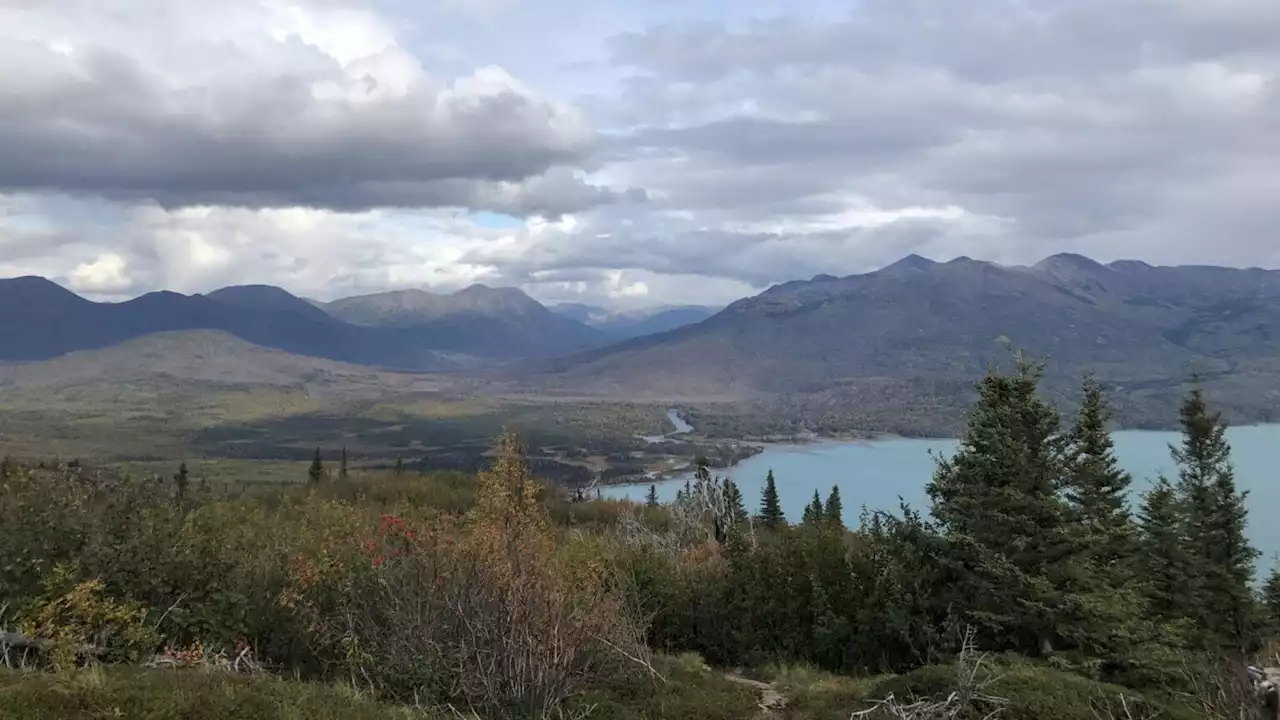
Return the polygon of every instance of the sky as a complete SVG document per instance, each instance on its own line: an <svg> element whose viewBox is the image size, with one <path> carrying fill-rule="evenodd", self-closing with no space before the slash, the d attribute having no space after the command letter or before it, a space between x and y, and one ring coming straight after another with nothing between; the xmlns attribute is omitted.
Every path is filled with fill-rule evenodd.
<svg viewBox="0 0 1280 720"><path fill-rule="evenodd" d="M543 302L582 302L616 308L729 301L791 279L868 272L913 252L942 261L960 256L1024 265L1058 252L1155 263L1280 267L1280 1L1247 0L386 0L0 0L0 277L38 273L94 299L119 300L161 288L194 294L233 284L268 283L317 299L414 287L450 292L474 283L519 286Z"/></svg>

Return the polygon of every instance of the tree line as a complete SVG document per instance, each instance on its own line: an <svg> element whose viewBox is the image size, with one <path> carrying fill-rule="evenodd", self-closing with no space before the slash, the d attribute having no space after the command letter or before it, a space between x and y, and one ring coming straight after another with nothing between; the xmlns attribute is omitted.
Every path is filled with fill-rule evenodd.
<svg viewBox="0 0 1280 720"><path fill-rule="evenodd" d="M949 658L967 627L985 649L1047 661L1105 680L1164 683L1189 652L1244 657L1280 629L1280 577L1274 570L1258 593L1252 585L1258 553L1245 538L1246 494L1236 486L1225 423L1197 385L1185 399L1180 410L1181 443L1171 448L1178 476L1160 479L1130 507L1131 476L1118 464L1109 430L1110 414L1102 385L1090 376L1082 382L1080 410L1067 422L1037 393L1043 366L1018 355L1010 372L993 371L981 380L956 453L936 460L926 516L906 504L896 512L864 512L860 528L846 530L838 487L824 501L817 493L794 526L783 515L771 470L757 511L749 515L732 480L712 478L704 467L680 492L672 507L676 517L705 517L710 538L721 546L723 563L707 562L687 592L650 585L641 592L655 616L653 642L669 650L696 650L722 663L801 661L844 672L897 672ZM664 577L678 586L682 574L674 571Z"/></svg>

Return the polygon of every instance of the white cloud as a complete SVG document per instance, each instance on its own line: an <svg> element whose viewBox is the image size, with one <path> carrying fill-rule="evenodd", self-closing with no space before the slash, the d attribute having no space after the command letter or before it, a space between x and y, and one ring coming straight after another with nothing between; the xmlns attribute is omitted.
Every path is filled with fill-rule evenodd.
<svg viewBox="0 0 1280 720"><path fill-rule="evenodd" d="M156 200L168 206L211 204L263 207L310 206L360 210L375 207L475 207L522 214L571 210L614 199L609 189L588 187L571 168L589 158L595 131L575 108L540 96L500 67L484 65L450 79L434 76L398 41L393 24L369 10L320 1L234 0L214 6L189 0L134 0L108 5L71 0L74 10L42 4L0 7L0 149L7 160L0 168L0 189L90 195L123 200Z"/></svg>
<svg viewBox="0 0 1280 720"><path fill-rule="evenodd" d="M69 285L72 290L83 294L97 296L113 296L133 289L133 282L128 273L127 263L120 255L113 253L104 253L91 263L81 263L72 270L69 276Z"/></svg>

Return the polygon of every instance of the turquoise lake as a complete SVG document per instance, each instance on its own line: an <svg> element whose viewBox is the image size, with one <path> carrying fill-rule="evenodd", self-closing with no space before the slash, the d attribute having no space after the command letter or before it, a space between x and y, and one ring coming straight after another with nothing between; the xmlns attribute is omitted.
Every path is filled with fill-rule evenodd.
<svg viewBox="0 0 1280 720"><path fill-rule="evenodd" d="M846 523L855 526L863 508L897 512L900 497L926 515L929 506L925 489L935 466L929 452L951 454L958 443L951 439L893 439L853 442L820 442L804 445L775 445L734 467L718 473L732 477L742 489L750 509L757 509L768 470L773 469L784 511L792 522L797 520L817 489L824 499L833 486L839 486L844 505ZM1265 516L1266 509L1280 507L1280 425L1237 426L1228 430L1238 487L1249 492L1247 504L1250 511L1248 535L1260 552L1259 568L1270 568L1274 554L1280 553L1280 522ZM1181 440L1177 432L1120 431L1113 435L1119 461L1134 476L1134 498L1162 473L1174 480L1177 474L1168 446ZM604 495L642 501L649 488L645 485L605 488ZM684 479L658 484L658 496L665 502L673 500Z"/></svg>

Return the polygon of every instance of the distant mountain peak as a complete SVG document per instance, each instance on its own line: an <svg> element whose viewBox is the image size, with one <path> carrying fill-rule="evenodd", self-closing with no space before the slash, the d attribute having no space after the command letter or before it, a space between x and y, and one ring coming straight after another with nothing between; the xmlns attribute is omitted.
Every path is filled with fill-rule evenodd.
<svg viewBox="0 0 1280 720"><path fill-rule="evenodd" d="M929 259L913 253L908 255L897 261L883 268L878 272L892 274L906 272L918 272L927 271L936 268L939 264Z"/></svg>
<svg viewBox="0 0 1280 720"><path fill-rule="evenodd" d="M7 279L0 279L0 292L21 298L23 297L35 299L72 298L86 302L90 302L68 289L51 280L39 276L30 275Z"/></svg>
<svg viewBox="0 0 1280 720"><path fill-rule="evenodd" d="M1114 261L1106 266L1116 271L1133 270L1146 270L1155 267L1148 263L1138 260L1123 259Z"/></svg>
<svg viewBox="0 0 1280 720"><path fill-rule="evenodd" d="M251 308L281 310L318 319L328 318L327 314L311 302L296 296L280 287L262 284L249 284L224 287L206 294L205 297L227 305L244 308Z"/></svg>
<svg viewBox="0 0 1280 720"><path fill-rule="evenodd" d="M1070 268L1093 271L1106 271L1107 267L1086 256L1074 253L1060 253L1048 257L1035 264L1033 268L1038 270L1069 267Z"/></svg>

